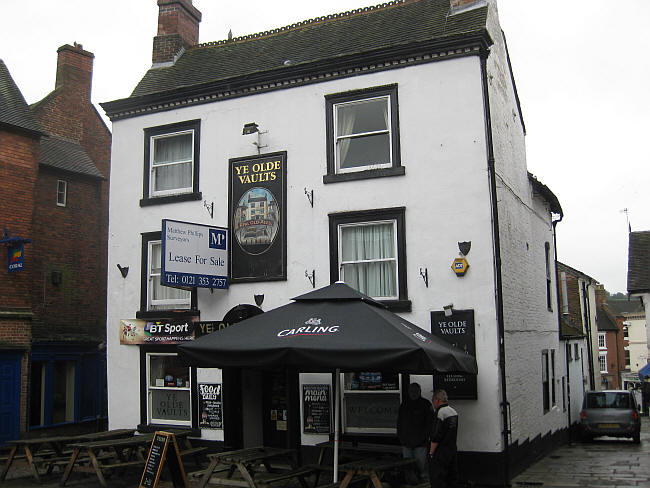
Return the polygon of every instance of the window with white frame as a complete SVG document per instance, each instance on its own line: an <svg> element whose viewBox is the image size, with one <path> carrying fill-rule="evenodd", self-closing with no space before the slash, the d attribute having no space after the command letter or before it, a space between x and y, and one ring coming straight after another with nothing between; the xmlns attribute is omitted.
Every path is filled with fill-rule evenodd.
<svg viewBox="0 0 650 488"><path fill-rule="evenodd" d="M629 341L629 330L628 325L624 325L623 330L623 339Z"/></svg>
<svg viewBox="0 0 650 488"><path fill-rule="evenodd" d="M67 181L63 180L57 180L57 206L65 207L67 204Z"/></svg>
<svg viewBox="0 0 650 488"><path fill-rule="evenodd" d="M331 281L340 280L363 293L377 299L386 301L389 306L409 306L406 289L404 237L404 208L330 214ZM400 301L408 303L395 304Z"/></svg>
<svg viewBox="0 0 650 488"><path fill-rule="evenodd" d="M161 241L148 241L147 288L147 310L166 310L189 309L191 305L191 292L187 290L161 285L162 261L162 245Z"/></svg>
<svg viewBox="0 0 650 488"><path fill-rule="evenodd" d="M598 345L599 349L606 349L606 334L604 333L598 333Z"/></svg>
<svg viewBox="0 0 650 488"><path fill-rule="evenodd" d="M630 361L630 353L629 346L625 346L624 349L625 365L626 369L629 369L630 367L631 362Z"/></svg>
<svg viewBox="0 0 650 488"><path fill-rule="evenodd" d="M193 199L200 199L198 193L200 125L200 121L195 120L181 123L145 129L145 173L142 205L147 205L169 201Z"/></svg>
<svg viewBox="0 0 650 488"><path fill-rule="evenodd" d="M541 358L542 358L542 404L544 414L550 410L550 392L549 383L550 379L549 370L549 357L548 350L543 350Z"/></svg>
<svg viewBox="0 0 650 488"><path fill-rule="evenodd" d="M581 359L580 358L580 350L579 345L580 344L576 343L574 345L574 356L575 360Z"/></svg>
<svg viewBox="0 0 650 488"><path fill-rule="evenodd" d="M147 401L147 423L152 424L158 424L191 426L191 378L189 368L182 364L176 353L146 353Z"/></svg>
<svg viewBox="0 0 650 488"><path fill-rule="evenodd" d="M545 244L545 256L546 278L546 294L547 308L549 311L552 310L552 271L551 266L550 245L547 241Z"/></svg>
<svg viewBox="0 0 650 488"><path fill-rule="evenodd" d="M390 176L404 173L400 160L399 150L397 85L386 86L331 95L326 96L327 115L328 165L328 175L349 175L345 179L364 177ZM327 178L323 179L327 183L340 180L341 178Z"/></svg>
<svg viewBox="0 0 650 488"><path fill-rule="evenodd" d="M598 359L599 367L601 373L607 373L607 353L599 353Z"/></svg>

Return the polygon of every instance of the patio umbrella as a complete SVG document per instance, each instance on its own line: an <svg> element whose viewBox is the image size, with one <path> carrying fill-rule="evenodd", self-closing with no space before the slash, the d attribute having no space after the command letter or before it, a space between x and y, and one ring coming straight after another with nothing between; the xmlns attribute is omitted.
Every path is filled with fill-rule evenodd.
<svg viewBox="0 0 650 488"><path fill-rule="evenodd" d="M201 367L234 367L263 368L275 366L290 366L304 372L379 370L406 373L460 372L477 374L476 359L386 309L384 305L338 281L328 286L294 298L294 302L242 321L233 326L220 330L191 342L178 346L179 356L188 364ZM339 402L338 373L335 388L335 478L337 462Z"/></svg>

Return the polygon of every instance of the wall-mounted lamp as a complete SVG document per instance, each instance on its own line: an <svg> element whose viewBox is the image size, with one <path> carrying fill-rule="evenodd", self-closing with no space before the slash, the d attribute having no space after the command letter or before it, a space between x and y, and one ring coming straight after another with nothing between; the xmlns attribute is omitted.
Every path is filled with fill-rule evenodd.
<svg viewBox="0 0 650 488"><path fill-rule="evenodd" d="M242 135L249 135L257 133L257 141L251 143L256 146L259 154L261 153L261 149L269 146L261 144L260 135L269 133L266 131L261 131L257 123L252 122L250 123L246 123L243 127Z"/></svg>
<svg viewBox="0 0 650 488"><path fill-rule="evenodd" d="M312 288L315 288L315 270L312 270L311 275L306 269L305 271L305 277L307 277L309 279L310 283L312 286Z"/></svg>
<svg viewBox="0 0 650 488"><path fill-rule="evenodd" d="M313 189L308 191L306 187L304 188L304 192L307 197L312 208L313 208L313 197L314 199L313 193Z"/></svg>
<svg viewBox="0 0 650 488"><path fill-rule="evenodd" d="M257 306L260 308L264 300L264 294L254 294L254 300Z"/></svg>
<svg viewBox="0 0 650 488"><path fill-rule="evenodd" d="M446 304L448 305L443 306L444 313L446 317L452 316L453 312L453 303Z"/></svg>
<svg viewBox="0 0 650 488"><path fill-rule="evenodd" d="M428 288L428 269L426 268L419 268L419 274L422 278L424 282L426 287Z"/></svg>
<svg viewBox="0 0 650 488"><path fill-rule="evenodd" d="M119 264L117 264L117 268L118 268L123 278L126 278L128 274L129 270L129 267L127 266L123 267Z"/></svg>

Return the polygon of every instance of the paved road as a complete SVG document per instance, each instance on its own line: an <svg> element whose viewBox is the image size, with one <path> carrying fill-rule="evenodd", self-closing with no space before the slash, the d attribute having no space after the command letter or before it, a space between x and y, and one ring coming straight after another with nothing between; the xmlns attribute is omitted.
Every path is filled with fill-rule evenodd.
<svg viewBox="0 0 650 488"><path fill-rule="evenodd" d="M641 444L637 445L626 439L600 438L588 443L575 443L560 447L530 467L512 481L512 488L544 488L605 487L609 488L628 487L641 487L650 488L650 417L642 417Z"/></svg>

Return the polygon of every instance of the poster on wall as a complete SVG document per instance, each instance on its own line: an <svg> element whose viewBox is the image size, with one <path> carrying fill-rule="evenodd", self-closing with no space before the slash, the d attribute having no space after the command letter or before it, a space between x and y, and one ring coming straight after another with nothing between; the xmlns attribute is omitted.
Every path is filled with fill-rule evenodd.
<svg viewBox="0 0 650 488"><path fill-rule="evenodd" d="M229 220L231 256L230 261L230 283L281 280L286 280L286 151L268 154L234 159L230 159L229 188Z"/></svg>
<svg viewBox="0 0 650 488"><path fill-rule="evenodd" d="M459 349L472 356L476 356L475 338L474 309L467 310L453 310L451 316L446 316L444 311L431 311L431 333ZM450 399L477 399L477 376L463 373L434 373L434 385L436 389L441 388L446 390Z"/></svg>
<svg viewBox="0 0 650 488"><path fill-rule="evenodd" d="M199 428L212 429L223 429L222 398L222 385L218 383L214 384L198 384L199 406L200 415L199 424Z"/></svg>
<svg viewBox="0 0 650 488"><path fill-rule="evenodd" d="M330 434L330 384L303 384L303 393L302 397L303 403L303 432L310 434Z"/></svg>
<svg viewBox="0 0 650 488"><path fill-rule="evenodd" d="M198 317L192 316L184 318L180 317L175 319L165 320L156 320L126 319L120 320L120 327L119 331L120 339L120 344L127 345L154 344L178 344L193 340L200 335L199 331L202 330L198 326Z"/></svg>

